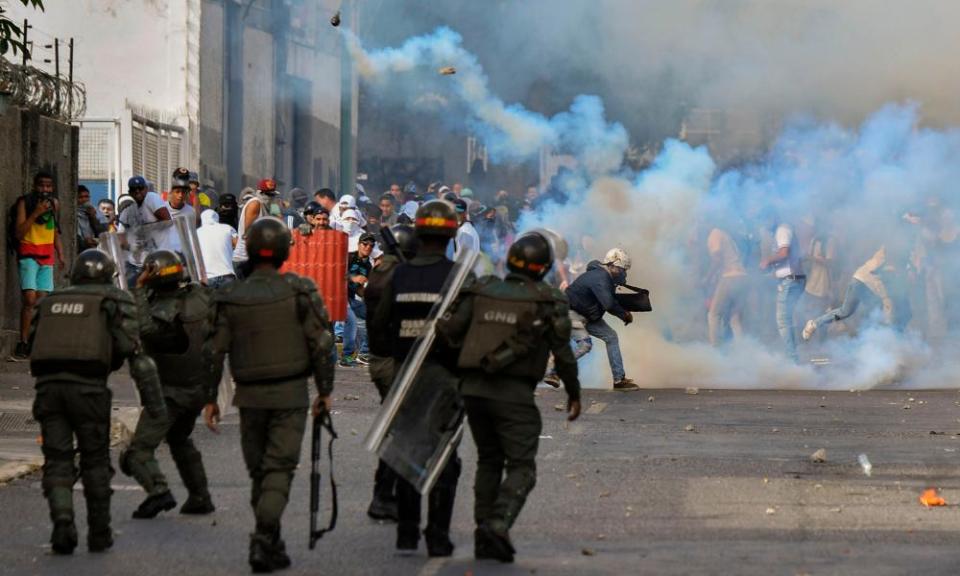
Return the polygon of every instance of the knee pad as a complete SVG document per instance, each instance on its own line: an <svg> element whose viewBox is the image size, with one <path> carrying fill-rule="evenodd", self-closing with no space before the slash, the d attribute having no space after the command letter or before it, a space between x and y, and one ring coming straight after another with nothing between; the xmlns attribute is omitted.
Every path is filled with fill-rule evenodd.
<svg viewBox="0 0 960 576"><path fill-rule="evenodd" d="M112 493L110 482L114 472L109 466L106 467L98 467L91 469L83 469L82 476L85 497L89 500L104 500L109 498Z"/></svg>

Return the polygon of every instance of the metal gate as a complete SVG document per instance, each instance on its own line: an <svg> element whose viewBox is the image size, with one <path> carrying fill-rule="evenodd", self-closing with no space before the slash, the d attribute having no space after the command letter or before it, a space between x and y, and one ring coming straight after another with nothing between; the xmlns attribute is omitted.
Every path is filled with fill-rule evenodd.
<svg viewBox="0 0 960 576"><path fill-rule="evenodd" d="M132 141L132 169L134 174L141 175L149 181L153 182L158 192L168 190L173 171L181 165L181 153L184 143L185 129L175 125L164 123L133 114L131 125Z"/></svg>

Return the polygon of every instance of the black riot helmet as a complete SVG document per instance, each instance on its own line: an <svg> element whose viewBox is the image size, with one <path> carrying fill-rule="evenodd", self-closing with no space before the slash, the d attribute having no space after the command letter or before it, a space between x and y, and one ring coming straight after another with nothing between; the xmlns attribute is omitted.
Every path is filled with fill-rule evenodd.
<svg viewBox="0 0 960 576"><path fill-rule="evenodd" d="M553 253L550 242L541 233L531 232L523 235L510 246L507 256L507 266L510 271L524 275L536 280L542 279L552 267L553 261Z"/></svg>
<svg viewBox="0 0 960 576"><path fill-rule="evenodd" d="M289 256L291 240L291 234L282 221L273 217L264 217L255 221L247 231L246 240L246 245L251 263L256 264L263 262L270 262L278 269Z"/></svg>
<svg viewBox="0 0 960 576"><path fill-rule="evenodd" d="M155 250L148 255L144 261L144 269L152 271L146 281L146 286L151 289L159 291L170 291L178 288L185 275L185 270L182 260L175 252L168 250Z"/></svg>
<svg viewBox="0 0 960 576"><path fill-rule="evenodd" d="M304 206L303 211L303 216L314 216L324 210L322 206L318 202L314 201L310 201Z"/></svg>
<svg viewBox="0 0 960 576"><path fill-rule="evenodd" d="M455 238L459 224L454 206L445 200L432 200L423 204L417 209L415 217L415 234L418 238L426 236L433 236L449 238Z"/></svg>
<svg viewBox="0 0 960 576"><path fill-rule="evenodd" d="M419 247L419 242L416 235L414 227L407 224L395 224L391 229L399 250L407 260L412 259L416 254Z"/></svg>
<svg viewBox="0 0 960 576"><path fill-rule="evenodd" d="M107 253L95 248L85 250L79 254L71 270L71 283L75 285L83 285L100 284L107 285L112 284L117 273L116 265Z"/></svg>

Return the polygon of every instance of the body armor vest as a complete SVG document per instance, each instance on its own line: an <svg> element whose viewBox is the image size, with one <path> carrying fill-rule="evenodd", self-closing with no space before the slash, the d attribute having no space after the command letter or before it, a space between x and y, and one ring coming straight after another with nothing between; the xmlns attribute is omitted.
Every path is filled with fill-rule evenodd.
<svg viewBox="0 0 960 576"><path fill-rule="evenodd" d="M484 279L474 290L473 315L458 360L458 367L466 369L483 369L488 372L527 379L541 379L545 373L550 351L548 342L544 335L548 327L549 318L545 318L545 309L541 304L552 304L554 300L545 284L542 288L532 281L522 283L505 281L497 279Z"/></svg>
<svg viewBox="0 0 960 576"><path fill-rule="evenodd" d="M398 266L394 272L392 282L393 293L392 316L391 320L396 329L393 335L393 356L398 359L404 359L409 352L415 340L422 334L431 309L441 298L441 290L454 263L444 258L434 263L421 266L410 264Z"/></svg>
<svg viewBox="0 0 960 576"><path fill-rule="evenodd" d="M107 314L102 305L105 295L67 291L55 292L42 299L39 304L39 317L31 353L31 371L35 377L57 372L69 372L86 377L106 379L112 368L112 341Z"/></svg>
<svg viewBox="0 0 960 576"><path fill-rule="evenodd" d="M231 371L238 384L279 382L310 375L311 364L298 303L298 291L295 284L298 280L293 275L279 276L265 276L255 275L245 280L231 284L232 289L221 295L222 303L226 305L230 328L233 335L229 352Z"/></svg>
<svg viewBox="0 0 960 576"><path fill-rule="evenodd" d="M177 325L177 336L165 335L162 342L155 342L150 339L143 340L147 354L155 360L160 378L164 387L199 387L204 385L207 372L202 350L206 338L210 336L209 315L209 306L213 305L208 294L201 289L194 287L185 293L179 293L165 302L160 301L151 306L151 312L162 320ZM172 318L166 316L172 314Z"/></svg>

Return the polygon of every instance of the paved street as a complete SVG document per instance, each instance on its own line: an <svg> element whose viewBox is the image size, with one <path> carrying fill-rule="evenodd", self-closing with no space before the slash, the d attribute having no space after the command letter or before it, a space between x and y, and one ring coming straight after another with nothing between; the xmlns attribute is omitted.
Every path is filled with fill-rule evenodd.
<svg viewBox="0 0 960 576"><path fill-rule="evenodd" d="M376 394L358 369L339 370L334 420L341 437L335 446L340 502L339 526L311 552L306 549L308 444L285 519L285 535L295 564L287 574L811 574L956 574L960 563L960 482L957 478L960 422L960 396L956 391L789 392L649 390L635 393L587 392L583 419L567 428L558 407L564 398L561 392L540 389L538 400L545 417L539 462L540 479L512 535L519 551L516 565L472 561L471 488L476 463L469 436L461 451L465 463L453 534L458 547L453 559L429 560L424 553L405 559L394 554L394 528L369 520L364 513L371 490L374 459L359 446L377 408ZM71 559L50 555L49 527L36 473L0 487L1 535L0 574L215 574L246 574L247 536L252 527L247 481L239 450L237 416L228 416L219 437L198 428L197 439L207 461L217 513L198 519L169 514L152 521L133 521L129 515L144 495L120 473L114 479L115 549L103 556L89 555L82 545ZM924 488L938 487L949 506L925 509L917 499ZM6 400L22 384L23 376L0 373L0 400ZM172 477L177 498L185 494L166 451L160 462ZM118 403L130 402L129 385L117 378ZM872 476L865 475L856 459L863 452L873 463ZM827 461L815 464L809 456L823 447ZM82 500L78 491L79 528L85 530ZM15 436L2 432L0 452Z"/></svg>

